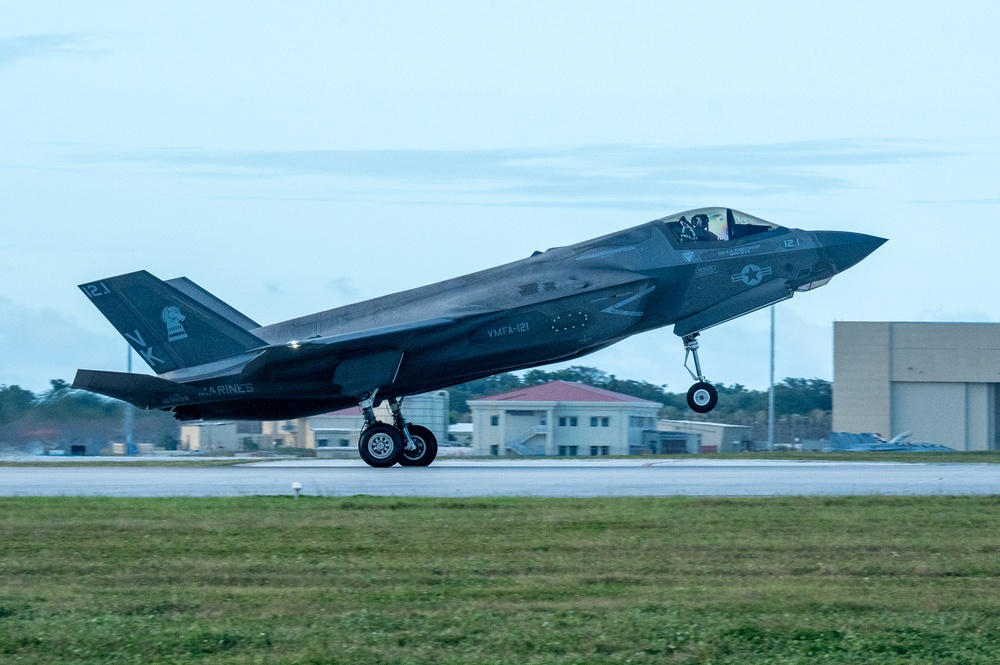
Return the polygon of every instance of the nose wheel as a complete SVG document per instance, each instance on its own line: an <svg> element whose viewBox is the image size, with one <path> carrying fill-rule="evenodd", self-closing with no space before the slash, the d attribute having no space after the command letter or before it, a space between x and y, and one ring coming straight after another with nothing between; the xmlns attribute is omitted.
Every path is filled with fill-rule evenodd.
<svg viewBox="0 0 1000 665"><path fill-rule="evenodd" d="M687 402L690 409L698 413L710 413L718 403L718 393L715 387L706 381L701 369L698 353L699 345L697 340L698 332L682 337L686 352L684 366L696 382L689 390L687 394ZM693 372L688 365L688 360L693 356L695 368Z"/></svg>
<svg viewBox="0 0 1000 665"><path fill-rule="evenodd" d="M689 390L687 394L687 403L692 410L698 413L707 413L713 410L718 402L718 393L716 389L712 384L705 382L696 382Z"/></svg>

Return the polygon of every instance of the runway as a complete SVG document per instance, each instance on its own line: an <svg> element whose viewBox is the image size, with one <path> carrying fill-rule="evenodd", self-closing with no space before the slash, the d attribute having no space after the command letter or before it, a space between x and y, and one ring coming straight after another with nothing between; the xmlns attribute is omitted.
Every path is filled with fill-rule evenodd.
<svg viewBox="0 0 1000 665"><path fill-rule="evenodd" d="M292 483L302 483L302 495L327 496L367 495L429 497L558 497L683 496L720 497L885 495L980 495L1000 493L1000 464L953 464L779 461L773 460L697 460L441 460L428 468L371 469L359 461L321 460L296 460L252 463L221 467L108 467L51 465L0 468L0 496L34 496L207 497L292 494Z"/></svg>

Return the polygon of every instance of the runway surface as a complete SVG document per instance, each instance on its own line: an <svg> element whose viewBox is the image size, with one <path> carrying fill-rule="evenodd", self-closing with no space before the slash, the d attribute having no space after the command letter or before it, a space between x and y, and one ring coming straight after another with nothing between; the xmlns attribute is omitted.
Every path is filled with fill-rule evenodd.
<svg viewBox="0 0 1000 665"><path fill-rule="evenodd" d="M767 460L695 460L504 460L488 461L442 460L427 468L371 469L359 461L319 460L260 462L221 467L100 467L51 465L0 468L0 496L104 496L149 497L183 496L202 497L292 494L291 483L302 483L302 495L345 496L361 494L391 496L456 497L532 496L537 497L688 496L744 497L751 496L938 495L979 495L1000 493L1000 465L783 461Z"/></svg>

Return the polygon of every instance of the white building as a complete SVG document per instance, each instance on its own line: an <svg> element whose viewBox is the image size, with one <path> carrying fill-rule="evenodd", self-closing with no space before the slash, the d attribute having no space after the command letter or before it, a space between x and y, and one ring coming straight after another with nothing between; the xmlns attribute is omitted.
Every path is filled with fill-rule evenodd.
<svg viewBox="0 0 1000 665"><path fill-rule="evenodd" d="M468 402L473 420L473 455L540 455L585 456L626 455L643 449L645 434L656 431L656 420L661 404L579 383L556 381Z"/></svg>
<svg viewBox="0 0 1000 665"><path fill-rule="evenodd" d="M997 424L1000 419L1000 324L836 322L834 329L833 431L879 433L887 437L911 431L915 440L939 443L960 450L1000 450Z"/></svg>
<svg viewBox="0 0 1000 665"><path fill-rule="evenodd" d="M752 427L699 421L659 420L656 428L661 432L680 432L689 434L689 444L684 452L697 453L739 452L745 449L752 436Z"/></svg>
<svg viewBox="0 0 1000 665"><path fill-rule="evenodd" d="M364 424L364 418L359 407L355 406L320 415L293 420L264 422L261 427L269 445L285 446L310 449L340 447L347 448L356 447ZM447 444L450 407L448 391L437 391L408 397L403 400L402 412L406 421L429 428L442 446ZM385 403L375 408L375 415L381 422L392 423L392 414Z"/></svg>
<svg viewBox="0 0 1000 665"><path fill-rule="evenodd" d="M450 440L454 446L472 447L473 427L472 423L456 423L449 426L448 431Z"/></svg>
<svg viewBox="0 0 1000 665"><path fill-rule="evenodd" d="M239 452L242 447L237 435L237 424L233 422L198 422L181 425L180 449L190 451L201 451L206 453L221 452Z"/></svg>

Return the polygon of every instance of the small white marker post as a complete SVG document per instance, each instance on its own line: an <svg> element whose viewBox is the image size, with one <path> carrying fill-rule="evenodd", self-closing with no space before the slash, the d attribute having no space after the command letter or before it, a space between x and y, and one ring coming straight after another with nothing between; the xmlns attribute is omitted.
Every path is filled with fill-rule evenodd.
<svg viewBox="0 0 1000 665"><path fill-rule="evenodd" d="M296 481L292 484L291 488L294 494L294 498L298 500L300 492L302 489L302 484Z"/></svg>

